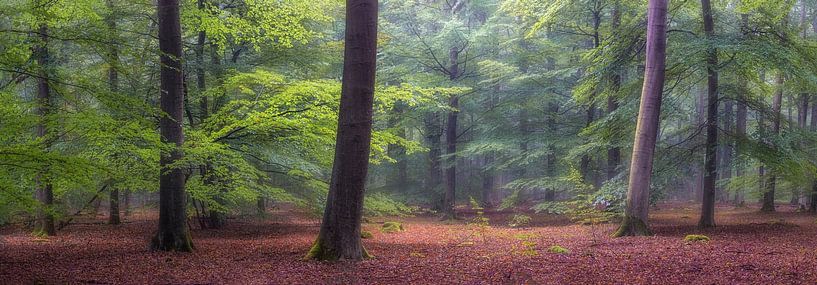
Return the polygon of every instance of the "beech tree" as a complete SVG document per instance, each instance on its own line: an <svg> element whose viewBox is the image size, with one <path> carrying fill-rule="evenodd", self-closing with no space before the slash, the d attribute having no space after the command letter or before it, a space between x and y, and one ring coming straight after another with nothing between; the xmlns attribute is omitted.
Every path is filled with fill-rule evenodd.
<svg viewBox="0 0 817 285"><path fill-rule="evenodd" d="M170 251L192 251L194 248L187 225L185 183L185 175L182 169L172 164L183 158L182 145L184 141L183 125L184 103L184 79L182 73L182 51L181 28L178 0L159 0L157 4L159 36L159 48L161 53L160 98L160 106L163 113L160 119L160 130L162 142L171 144L172 150L162 154L160 161L161 169L159 190L160 194L159 217L159 228L151 243L151 248L155 250Z"/></svg>
<svg viewBox="0 0 817 285"><path fill-rule="evenodd" d="M622 224L613 236L639 236L652 234L648 226L649 196L655 146L658 133L659 121L664 83L667 39L666 35L667 23L668 0L650 0L648 6L647 45L645 72L632 156L625 214Z"/></svg>
<svg viewBox="0 0 817 285"><path fill-rule="evenodd" d="M329 190L320 231L317 239L307 255L306 259L331 260L359 260L369 257L361 242L361 226L364 193L368 169L372 135L373 111L377 50L378 0L346 0L346 23L343 74L334 160Z"/></svg>
<svg viewBox="0 0 817 285"><path fill-rule="evenodd" d="M715 226L714 217L716 182L718 178L717 162L718 138L718 108L719 104L718 91L718 63L717 50L713 47L707 50L707 97L706 146L703 189L702 210L700 219L698 223L699 227L711 227ZM704 30L707 38L713 41L714 33L714 23L711 5L709 0L701 0Z"/></svg>

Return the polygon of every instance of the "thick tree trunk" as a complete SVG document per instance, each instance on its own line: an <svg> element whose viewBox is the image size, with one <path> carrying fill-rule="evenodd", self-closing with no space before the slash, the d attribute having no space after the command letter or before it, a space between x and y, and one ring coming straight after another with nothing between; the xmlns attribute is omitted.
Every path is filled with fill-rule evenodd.
<svg viewBox="0 0 817 285"><path fill-rule="evenodd" d="M613 236L629 236L652 235L647 224L649 207L650 186L654 152L658 134L659 118L665 77L667 13L668 0L649 0L648 9L647 46L647 54L645 68L645 74L632 157L625 215L620 227Z"/></svg>
<svg viewBox="0 0 817 285"><path fill-rule="evenodd" d="M52 110L52 102L50 84L50 57L48 49L48 27L44 24L39 25L39 34L40 38L38 43L35 47L34 53L40 72L37 82L37 112L40 118L40 121L36 128L36 135L44 141L43 149L47 150L50 148L49 137L52 135L50 130L49 123ZM54 200L51 179L48 174L50 170L50 166L45 166L41 174L38 175L37 180L36 198L40 205L37 211L37 221L35 227L34 233L38 235L44 235L48 236L56 234L55 221L52 207Z"/></svg>
<svg viewBox="0 0 817 285"><path fill-rule="evenodd" d="M365 183L367 175L370 151L376 66L378 0L346 0L346 44L344 58L343 78L336 148L331 181L322 224L318 238L306 258L322 260L360 260L369 256L361 242L361 224Z"/></svg>
<svg viewBox="0 0 817 285"><path fill-rule="evenodd" d="M446 154L448 157L445 167L445 181L446 191L444 196L443 211L445 218L456 218L455 208L456 192L456 180L457 174L456 170L457 158L456 156L457 146L459 106L459 96L455 94L450 97L448 107L452 109L448 113L447 125L445 130L446 138ZM460 50L456 47L451 47L449 54L450 65L449 70L450 80L454 81L459 78L459 54Z"/></svg>
<svg viewBox="0 0 817 285"><path fill-rule="evenodd" d="M161 109L166 115L160 118L160 129L162 142L172 144L176 147L169 153L163 153L160 160L161 167L160 180L159 225L158 230L151 243L151 248L155 250L170 251L192 251L194 248L186 222L187 218L186 214L185 175L182 169L177 168L169 169L168 166L183 158L183 153L181 149L184 139L183 129L184 101L182 66L181 62L182 54L181 28L179 14L179 0L159 0L157 4L159 33L159 46L161 53L161 84L160 101Z"/></svg>
<svg viewBox="0 0 817 285"><path fill-rule="evenodd" d="M781 112L783 92L784 76L782 71L778 71L776 79L776 91L773 100L772 110L773 122L773 134L777 135L780 133L781 121ZM766 182L766 188L763 194L763 197L761 211L766 212L775 212L775 191L777 178L773 171Z"/></svg>

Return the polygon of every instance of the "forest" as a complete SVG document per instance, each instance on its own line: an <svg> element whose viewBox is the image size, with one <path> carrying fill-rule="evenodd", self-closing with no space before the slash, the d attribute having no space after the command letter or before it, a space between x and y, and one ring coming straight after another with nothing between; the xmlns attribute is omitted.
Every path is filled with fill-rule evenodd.
<svg viewBox="0 0 817 285"><path fill-rule="evenodd" d="M817 284L817 0L1 0L0 5L0 284Z"/></svg>

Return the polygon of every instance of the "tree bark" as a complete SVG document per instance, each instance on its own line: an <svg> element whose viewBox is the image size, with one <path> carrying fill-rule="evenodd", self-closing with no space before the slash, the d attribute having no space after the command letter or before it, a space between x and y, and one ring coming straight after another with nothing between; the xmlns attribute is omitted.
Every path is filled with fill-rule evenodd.
<svg viewBox="0 0 817 285"><path fill-rule="evenodd" d="M109 89L111 93L118 93L119 85L118 75L119 61L118 39L117 32L115 7L113 1L114 0L107 0L106 3L110 10L107 16L106 21L112 37L112 43L110 46L109 54L110 66L108 70ZM112 185L109 197L109 224L116 225L120 224L119 205L119 189L114 185Z"/></svg>
<svg viewBox="0 0 817 285"><path fill-rule="evenodd" d="M811 187L811 191L809 197L810 198L808 211L811 213L817 213L817 179L813 178ZM811 110L811 115L810 128L812 132L817 131L817 97L813 103L812 101Z"/></svg>
<svg viewBox="0 0 817 285"><path fill-rule="evenodd" d="M632 157L625 215L621 225L613 237L651 235L647 222L648 218L651 176L653 165L654 152L658 134L659 120L665 75L667 37L666 33L667 21L668 0L649 0L648 8L647 47L645 74Z"/></svg>
<svg viewBox="0 0 817 285"><path fill-rule="evenodd" d="M181 149L184 139L183 127L184 105L183 77L181 60L182 56L181 28L179 14L179 0L159 0L157 4L159 33L159 46L161 54L161 73L160 77L161 85L160 108L166 114L160 118L160 128L162 143L174 144L174 149L167 153L163 153L160 159L161 169L160 180L159 225L158 230L151 243L151 248L155 250L170 251L192 251L194 248L186 222L185 174L181 168L169 168L168 166L183 158L183 153Z"/></svg>
<svg viewBox="0 0 817 285"><path fill-rule="evenodd" d="M718 63L717 52L716 48L710 47L707 52L707 72L708 76L707 93L707 121L706 134L707 132L703 191L702 208L701 215L698 226L702 228L711 227L715 226L714 218L716 189L716 182L718 175L717 163L718 135L718 108L719 104L718 91L718 76L717 67ZM709 0L701 0L704 28L706 35L709 40L713 40L714 34L714 24L710 2Z"/></svg>
<svg viewBox="0 0 817 285"><path fill-rule="evenodd" d="M443 211L445 218L456 218L455 208L456 192L456 167L457 159L456 155L457 147L457 133L459 109L459 96L455 94L449 98L449 108L451 108L448 114L447 125L445 130L446 138L446 153L448 157L445 170L445 181L446 191L444 196ZM459 54L460 50L456 47L452 47L449 52L450 67L449 68L449 77L452 82L459 78Z"/></svg>
<svg viewBox="0 0 817 285"><path fill-rule="evenodd" d="M740 89L738 92L738 97L736 117L736 135L741 138L745 137L747 134L747 126L748 108L746 103L748 90L747 80L743 78L739 78ZM742 206L745 204L744 191L742 188L736 190L734 204L737 206ZM741 14L741 30L745 32L748 31L748 14ZM744 167L738 166L736 169L736 175L741 178L744 174ZM740 157L744 151L736 145L735 150L737 156Z"/></svg>
<svg viewBox="0 0 817 285"><path fill-rule="evenodd" d="M36 133L37 137L43 140L43 147L47 152L50 147L49 139L52 134L49 125L50 117L53 106L51 95L50 80L50 56L48 48L49 30L47 24L40 24L39 29L39 42L34 48L34 54L40 70L40 75L37 79L37 111L40 121L36 128ZM37 220L34 232L38 235L52 236L56 234L55 220L52 207L54 202L53 187L49 175L50 167L46 165L42 171L37 177L36 182L37 186L36 193L36 197L40 205L37 210Z"/></svg>
<svg viewBox="0 0 817 285"><path fill-rule="evenodd" d="M433 111L426 114L424 119L425 129L425 136L426 144L429 148L427 163L428 167L428 172L424 185L426 189L437 193L436 191L442 182L441 157L442 152L441 148L442 140L442 130L439 113ZM436 205L440 205L439 209L443 209L441 203L435 203Z"/></svg>
<svg viewBox="0 0 817 285"><path fill-rule="evenodd" d="M778 71L776 78L777 89L774 96L772 108L773 124L773 134L779 135L781 124L781 112L783 92L783 85L785 81L782 71ZM775 212L775 192L777 176L773 173L767 179L763 196L761 211L766 212Z"/></svg>
<svg viewBox="0 0 817 285"><path fill-rule="evenodd" d="M619 105L617 94L619 92L622 80L622 71L618 69L613 71L614 72L611 82L611 95L608 96L607 101L607 110L608 114L613 114L618 109ZM607 149L607 179L610 180L614 179L618 173L618 168L621 163L621 149L616 144L619 142L613 142L614 146ZM621 5L620 1L615 1L612 13L612 30L617 33L620 29L621 17Z"/></svg>
<svg viewBox="0 0 817 285"><path fill-rule="evenodd" d="M360 260L369 256L361 242L361 224L365 183L367 175L370 151L376 67L378 0L346 0L346 22L344 63L342 89L338 123L337 141L331 181L322 224L318 238L306 258L322 260Z"/></svg>

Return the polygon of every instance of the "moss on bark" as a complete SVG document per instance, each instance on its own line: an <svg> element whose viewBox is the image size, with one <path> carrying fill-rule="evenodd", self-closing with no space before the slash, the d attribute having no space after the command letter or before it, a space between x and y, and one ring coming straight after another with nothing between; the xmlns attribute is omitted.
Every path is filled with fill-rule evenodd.
<svg viewBox="0 0 817 285"><path fill-rule="evenodd" d="M653 234L645 222L638 218L629 216L625 216L623 220L621 225L617 231L610 236L614 237L635 236L652 236Z"/></svg>
<svg viewBox="0 0 817 285"><path fill-rule="evenodd" d="M192 252L195 248L192 242L192 239L189 232L185 231L184 234L175 234L171 232L167 232L159 231L154 237L151 241L151 249L155 251L167 251L188 252Z"/></svg>
<svg viewBox="0 0 817 285"><path fill-rule="evenodd" d="M346 260L359 260L373 258L374 256L368 253L368 251L361 245L360 247L362 251L360 259L351 258L342 258L339 253L331 249L324 244L321 239L317 239L313 244L308 253L304 256L303 260L333 261Z"/></svg>

